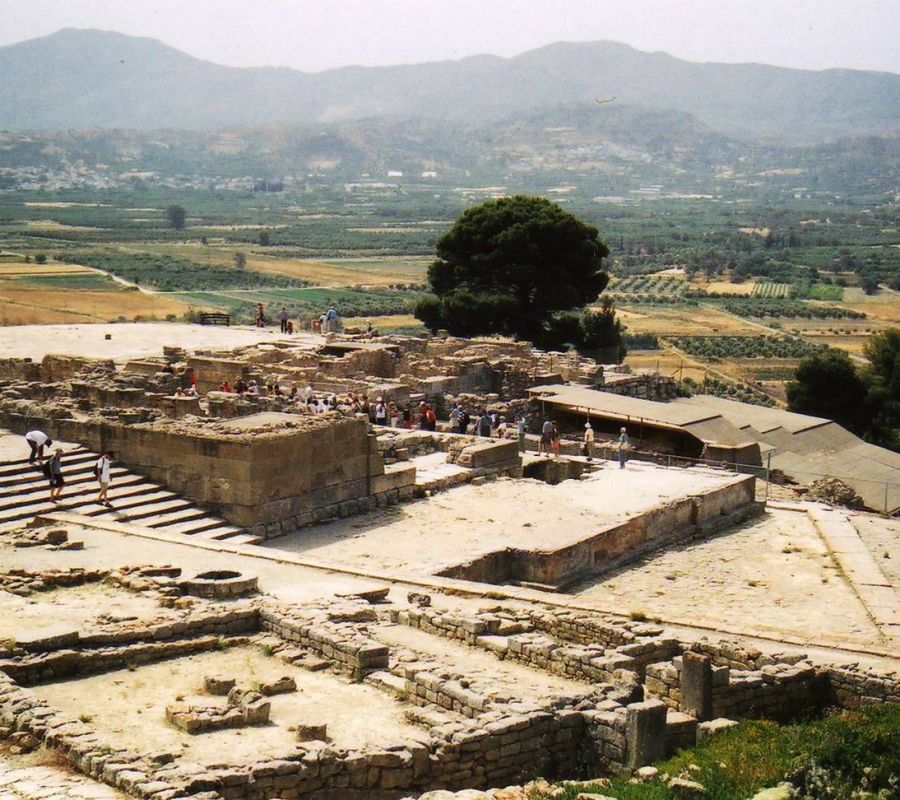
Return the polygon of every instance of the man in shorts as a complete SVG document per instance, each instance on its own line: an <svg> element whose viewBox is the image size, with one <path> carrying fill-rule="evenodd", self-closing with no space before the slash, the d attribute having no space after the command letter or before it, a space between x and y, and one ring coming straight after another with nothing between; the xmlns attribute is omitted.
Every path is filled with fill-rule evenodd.
<svg viewBox="0 0 900 800"><path fill-rule="evenodd" d="M63 452L61 449L57 449L46 465L47 475L49 480L50 492L49 498L51 502L58 503L65 483L62 471L61 459Z"/></svg>
<svg viewBox="0 0 900 800"><path fill-rule="evenodd" d="M107 495L111 480L110 473L111 461L114 454L110 451L105 451L95 464L94 471L98 481L100 488L96 503L107 507L111 507Z"/></svg>
<svg viewBox="0 0 900 800"><path fill-rule="evenodd" d="M591 461L593 456L593 450L595 439L595 433L589 421L585 425L583 445L583 453L586 457L588 461Z"/></svg>

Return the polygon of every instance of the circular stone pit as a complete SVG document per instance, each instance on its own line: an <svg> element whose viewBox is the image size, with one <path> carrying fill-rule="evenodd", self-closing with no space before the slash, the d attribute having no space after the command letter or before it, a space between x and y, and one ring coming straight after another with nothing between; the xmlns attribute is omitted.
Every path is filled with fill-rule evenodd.
<svg viewBox="0 0 900 800"><path fill-rule="evenodd" d="M185 593L200 597L218 599L226 599L258 592L258 578L254 576L249 576L233 570L214 570L198 573L178 583L179 588Z"/></svg>

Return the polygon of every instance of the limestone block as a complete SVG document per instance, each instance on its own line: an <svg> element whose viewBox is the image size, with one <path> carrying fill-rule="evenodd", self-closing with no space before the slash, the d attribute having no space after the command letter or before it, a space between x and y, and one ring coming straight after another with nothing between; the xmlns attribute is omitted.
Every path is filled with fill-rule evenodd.
<svg viewBox="0 0 900 800"><path fill-rule="evenodd" d="M298 740L303 742L308 741L327 741L327 724L298 724L296 727L296 736Z"/></svg>
<svg viewBox="0 0 900 800"><path fill-rule="evenodd" d="M737 721L720 717L707 722L703 722L698 725L697 734L697 742L700 743L726 730L737 727L739 724Z"/></svg>
<svg viewBox="0 0 900 800"><path fill-rule="evenodd" d="M219 695L226 696L233 689L236 683L236 679L218 675L209 675L204 678L204 687L207 693L213 695Z"/></svg>
<svg viewBox="0 0 900 800"><path fill-rule="evenodd" d="M294 679L289 676L284 676L273 681L269 682L260 683L259 688L260 693L265 696L295 692L297 687Z"/></svg>

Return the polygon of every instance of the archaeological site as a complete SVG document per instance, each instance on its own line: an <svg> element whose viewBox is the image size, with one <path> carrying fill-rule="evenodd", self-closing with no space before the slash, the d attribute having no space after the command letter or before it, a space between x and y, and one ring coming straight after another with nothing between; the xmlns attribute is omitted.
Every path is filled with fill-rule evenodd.
<svg viewBox="0 0 900 800"><path fill-rule="evenodd" d="M814 492L806 476L845 453L862 462L866 445L828 420L712 398L678 398L673 379L508 340L342 333L288 335L234 328L229 343L207 347L182 335L189 325L143 325L140 348L119 342L119 325L81 354L57 355L52 342L40 354L0 360L0 734L8 766L0 783L2 800L74 798L164 800L543 798L541 787L584 785L622 774L637 782L661 780L654 763L755 720L785 722L900 701L897 509L900 497L853 477L854 463L844 463L849 501ZM65 479L59 497L51 497L42 460L30 457L27 434ZM686 797L703 797L705 789L690 775L663 776Z"/></svg>

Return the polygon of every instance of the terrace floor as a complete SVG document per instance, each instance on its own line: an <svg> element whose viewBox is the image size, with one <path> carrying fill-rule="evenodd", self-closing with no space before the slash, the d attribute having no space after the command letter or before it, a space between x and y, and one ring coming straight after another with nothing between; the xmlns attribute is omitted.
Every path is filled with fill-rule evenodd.
<svg viewBox="0 0 900 800"><path fill-rule="evenodd" d="M182 754L185 759L205 765L221 763L225 752L230 763L249 763L294 752L298 741L292 729L297 724L327 724L327 733L337 748L356 748L400 744L406 740L424 738L423 731L404 720L404 706L372 686L352 682L328 671L311 672L284 663L252 647L238 647L222 651L211 652L144 665L135 671L123 670L34 687L33 691L52 706L77 717L86 714L112 746L137 747L145 751L161 750ZM204 676L214 674L234 677L242 687L287 676L294 678L298 691L272 696L270 722L266 725L206 732L191 736L171 726L165 719L166 706L177 701L205 705L225 705L225 697L211 697L202 691Z"/></svg>
<svg viewBox="0 0 900 800"><path fill-rule="evenodd" d="M270 547L355 567L398 574L429 575L479 555L513 547L530 550L551 550L584 539L606 526L616 524L670 502L727 485L741 479L730 474L702 469L669 469L642 462L630 462L624 470L610 462L604 462L606 467L579 480L570 480L554 485L531 479L501 479L478 486L466 484L409 504L309 527L265 543Z"/></svg>
<svg viewBox="0 0 900 800"><path fill-rule="evenodd" d="M37 361L49 354L111 359L118 361L150 356L158 356L164 346L180 347L187 350L206 349L232 349L262 342L285 341L318 345L324 342L324 337L301 332L290 336L280 334L277 328L259 328L247 326L203 326L196 324L168 323L119 323L115 324L81 324L0 326L0 358L31 358ZM112 337L108 340L104 337L108 334Z"/></svg>

